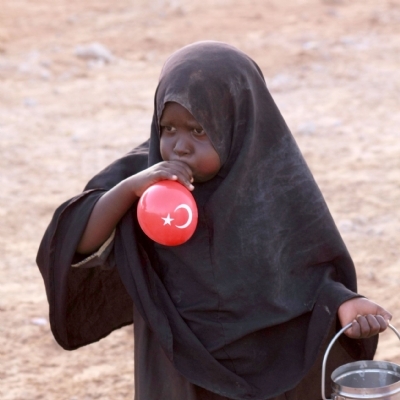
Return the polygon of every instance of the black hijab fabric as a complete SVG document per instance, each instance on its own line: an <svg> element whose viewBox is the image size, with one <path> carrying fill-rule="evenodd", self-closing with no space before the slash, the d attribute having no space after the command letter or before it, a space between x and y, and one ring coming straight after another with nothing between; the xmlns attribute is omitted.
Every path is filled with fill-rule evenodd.
<svg viewBox="0 0 400 400"><path fill-rule="evenodd" d="M217 42L199 42L174 53L164 65L155 97L155 108L149 141L114 163L90 181L83 194L64 204L57 212L43 240L38 258L49 298L52 329L57 340L65 349L73 349L97 340L132 320L132 300L174 367L192 383L232 399L264 399L273 397L295 386L311 367L327 334L336 320L337 307L343 302L357 296L354 266L321 194L289 130L268 91L261 71L250 58L232 46ZM126 177L162 160L159 149L159 120L166 102L177 102L186 108L204 128L220 157L222 166L218 175L210 181L195 185L194 195L199 207L199 224L194 236L185 244L175 247L160 246L147 239L137 225L135 204L117 226L114 254L118 271L71 270L74 251L95 203L101 195ZM372 358L377 339L347 342L354 358Z"/></svg>

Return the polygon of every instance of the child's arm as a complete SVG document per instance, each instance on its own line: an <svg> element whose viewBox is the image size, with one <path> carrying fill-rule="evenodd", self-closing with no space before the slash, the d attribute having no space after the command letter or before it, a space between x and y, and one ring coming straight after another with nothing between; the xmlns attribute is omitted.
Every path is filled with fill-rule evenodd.
<svg viewBox="0 0 400 400"><path fill-rule="evenodd" d="M351 338L366 338L378 334L386 329L392 317L390 313L377 304L365 298L354 298L341 304L338 310L338 315L340 322L343 327L352 322L352 326L344 333Z"/></svg>
<svg viewBox="0 0 400 400"><path fill-rule="evenodd" d="M83 234L77 248L77 252L81 254L90 254L97 250L109 237L122 217L128 210L140 197L147 188L158 181L165 180L177 180L190 190L194 188L191 182L193 181L192 172L188 165L179 161L164 161L146 169L124 180L103 195L98 201L93 209Z"/></svg>

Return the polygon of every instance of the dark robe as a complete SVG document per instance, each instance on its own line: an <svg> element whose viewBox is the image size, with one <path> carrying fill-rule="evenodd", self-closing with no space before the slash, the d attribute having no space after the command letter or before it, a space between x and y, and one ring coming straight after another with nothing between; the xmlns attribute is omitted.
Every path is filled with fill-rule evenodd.
<svg viewBox="0 0 400 400"><path fill-rule="evenodd" d="M159 399L158 395L149 398L154 382L168 386L168 368L186 384L217 398L264 400L278 396L296 387L311 371L329 336L337 327L337 308L345 301L358 296L354 266L321 194L289 130L269 93L260 69L248 56L228 45L216 42L201 42L183 48L169 58L163 68L155 98L155 107L150 139L145 143L108 167L90 181L82 194L63 204L56 212L42 242L38 256L38 264L45 282L50 308L50 320L53 333L60 346L70 350L97 341L115 329L132 322L133 304L141 325L135 328L135 342L144 344L135 366L140 377L136 385L144 400ZM221 160L222 168L216 177L207 182L195 185L194 195L199 209L199 222L193 237L183 245L172 247L159 245L147 238L138 226L135 203L118 224L111 254L117 268L73 269L70 265L79 258L75 251L93 207L102 194L127 177L162 160L159 149L159 122L165 103L175 101L186 108L205 129ZM351 359L371 359L378 339L353 340L343 337L341 341ZM150 373L161 351L166 362L165 373ZM170 398L187 400L185 394Z"/></svg>

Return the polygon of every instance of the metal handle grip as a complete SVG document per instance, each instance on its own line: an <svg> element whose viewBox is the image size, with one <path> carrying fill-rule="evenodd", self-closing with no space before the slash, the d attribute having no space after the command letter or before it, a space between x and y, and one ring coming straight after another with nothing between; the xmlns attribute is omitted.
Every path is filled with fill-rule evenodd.
<svg viewBox="0 0 400 400"><path fill-rule="evenodd" d="M326 365L327 359L330 351L336 341L340 335L353 325L350 323L344 327L334 336L326 350L323 360L322 367L321 388L321 395L323 400L332 400L325 397L325 385ZM396 334L400 341L400 334L394 326L389 323L388 327L392 329L392 331Z"/></svg>

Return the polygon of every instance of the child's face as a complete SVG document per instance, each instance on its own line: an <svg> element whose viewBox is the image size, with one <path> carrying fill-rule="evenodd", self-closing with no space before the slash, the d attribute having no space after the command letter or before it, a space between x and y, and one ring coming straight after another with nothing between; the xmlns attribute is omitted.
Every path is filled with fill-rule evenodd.
<svg viewBox="0 0 400 400"><path fill-rule="evenodd" d="M203 182L212 178L217 174L221 167L220 158L202 127L188 110L179 104L174 102L167 102L163 111L160 121L160 149L161 155L164 161L183 161L192 169L194 182Z"/></svg>

